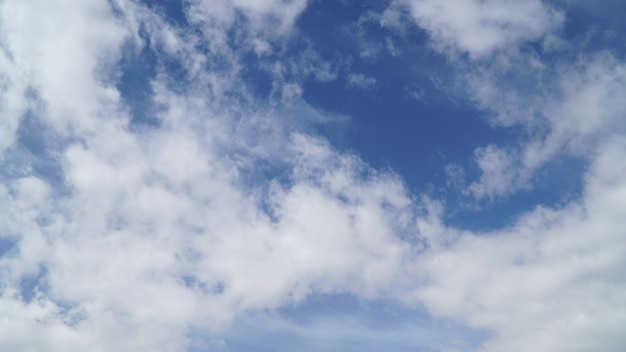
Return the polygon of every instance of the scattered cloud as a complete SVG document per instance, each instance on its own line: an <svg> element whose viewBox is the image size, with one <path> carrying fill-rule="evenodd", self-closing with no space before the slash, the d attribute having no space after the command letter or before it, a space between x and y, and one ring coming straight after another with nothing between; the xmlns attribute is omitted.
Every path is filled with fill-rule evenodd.
<svg viewBox="0 0 626 352"><path fill-rule="evenodd" d="M602 144L598 157L588 173L583 200L560 209L537 208L523 216L511 227L489 233L460 234L451 241L447 238L439 245L434 243L431 251L417 259L416 266L424 269L426 284L415 293L435 314L466 322L470 326L491 331L492 335L482 347L486 351L498 351L503 349L545 351L587 351L600 348L615 352L624 347L618 328L626 319L620 294L624 291L622 270L626 248L620 237L624 226L619 210L625 184L616 177L623 171L624 138L611 138Z"/></svg>
<svg viewBox="0 0 626 352"><path fill-rule="evenodd" d="M521 42L539 40L560 26L563 21L563 15L539 0L528 1L521 3L513 1L495 0L491 1L461 0L432 1L427 0L408 0L399 2L409 7L411 14L417 25L428 31L432 38L434 45L441 50L458 50L466 53L475 58L487 57L496 51L505 50L510 47L515 47ZM389 14L389 18L397 18Z"/></svg>
<svg viewBox="0 0 626 352"><path fill-rule="evenodd" d="M551 61L519 48L555 34L564 21L563 13L538 0L528 2L455 0L439 2L424 0L395 2L380 15L381 24L397 28L407 26L406 17L429 33L433 46L457 61L459 85L467 90L465 97L483 111L494 128L520 128L523 136L513 148L490 143L474 150L473 160L480 171L477 181L459 164L451 162L445 170L449 187L477 199L497 200L532 186L536 171L561 155L573 155L588 161L581 198L555 208L537 204L506 226L489 232L446 226L444 201L414 193L394 171L374 168L354 153L340 150L314 131L313 126L332 126L339 118L306 102L306 79L327 83L346 76L349 88L370 90L377 87L377 78L361 73L345 73L349 64L326 61L310 45L290 59L277 58L297 30L297 21L308 5L306 0L188 1L184 7L189 29L168 22L141 2L93 0L0 2L0 243L7 248L0 252L0 348L10 350L93 351L180 351L193 348L192 331L210 331L209 349L229 350L228 340L220 335L246 316L297 306L312 296L344 294L363 301L390 300L408 310L426 309L433 317L453 321L486 333L480 351L623 351L624 302L626 253L624 211L626 204L624 117L626 70L618 57L604 51ZM119 88L123 57L147 50L153 54L154 73L145 77L153 121L138 122ZM255 55L271 78L269 98L257 98L243 76L247 55ZM356 336L374 331L351 318L346 321L324 321L299 334ZM438 343L432 350L471 350L474 346ZM411 333L405 328L378 339L404 338ZM44 172L34 166L41 160L57 173ZM36 135L26 128L29 122L47 131ZM26 153L33 139L43 151Z"/></svg>
<svg viewBox="0 0 626 352"><path fill-rule="evenodd" d="M366 90L370 90L374 88L377 82L375 78L364 74L349 74L347 79L348 85L354 88Z"/></svg>
<svg viewBox="0 0 626 352"><path fill-rule="evenodd" d="M519 187L519 177L510 155L507 151L503 150L492 145L475 150L475 160L482 173L479 181L475 182L468 186L468 190L475 198L480 199L485 197L492 198L498 195L507 195L515 192Z"/></svg>

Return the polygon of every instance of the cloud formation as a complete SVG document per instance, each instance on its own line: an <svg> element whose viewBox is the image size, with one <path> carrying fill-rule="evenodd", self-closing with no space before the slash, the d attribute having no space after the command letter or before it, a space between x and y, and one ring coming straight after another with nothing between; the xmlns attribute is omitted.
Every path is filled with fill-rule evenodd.
<svg viewBox="0 0 626 352"><path fill-rule="evenodd" d="M409 7L412 16L419 26L425 28L431 36L436 47L442 50L459 50L468 54L475 59L488 56L495 51L506 50L527 41L534 41L540 39L549 34L563 21L563 15L540 0L521 2L497 0L491 1L467 0L451 0L441 1L419 0L409 0L399 2Z"/></svg>
<svg viewBox="0 0 626 352"><path fill-rule="evenodd" d="M306 67L286 68L288 60L273 62L277 98L258 99L242 75L246 55L273 57L289 40L307 1L190 1L183 4L189 28L168 21L141 2L93 0L26 1L5 1L0 4L0 100L0 207L0 348L8 350L92 351L183 351L191 347L190 331L222 332L244 315L296 305L315 295L349 294L362 300L387 299L413 310L423 306L435 317L455 321L489 334L480 351L621 351L625 347L620 327L626 325L624 304L626 252L624 213L626 196L623 116L624 66L614 55L599 52L559 64L519 64L524 43L542 41L561 24L564 15L541 2L412 1L393 7L393 11L408 11L417 25L427 30L435 48L465 52L475 67L461 66L459 79L473 89L468 96L495 126L519 126L531 136L513 149L490 144L474 151L475 161L483 174L464 191L474 197L495 199L532 184L534 171L566 152L589 161L582 198L559 207L536 206L502 229L486 232L446 226L444 201L410 192L401 177L390 170L377 170L352 153L337 150L310 126L335 120L302 99L303 86L286 78L285 72L329 82L338 75L311 48L296 62ZM138 120L120 88L124 57L153 51L155 74L144 77L151 120ZM554 84L540 82L536 95L505 85L502 75L518 68L537 77L547 73ZM377 78L349 72L348 83L368 90ZM216 339L213 348L223 348L227 342Z"/></svg>
<svg viewBox="0 0 626 352"><path fill-rule="evenodd" d="M626 247L623 239L624 225L622 212L625 186L622 178L625 141L623 137L609 139L603 144L587 176L583 199L559 209L539 207L523 216L511 227L487 233L460 233L438 245L433 243L431 250L419 257L416 264L426 276L427 284L416 291L416 296L428 306L434 313L465 322L471 326L491 331L494 335L482 346L484 351L516 350L553 351L588 351L600 348L611 351L619 351L625 345L617 327L625 323L626 316L623 308L624 276L623 270Z"/></svg>

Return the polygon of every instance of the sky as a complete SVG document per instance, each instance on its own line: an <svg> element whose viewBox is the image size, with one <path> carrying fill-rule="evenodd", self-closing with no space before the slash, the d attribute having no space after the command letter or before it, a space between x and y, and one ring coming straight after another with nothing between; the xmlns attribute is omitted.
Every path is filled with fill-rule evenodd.
<svg viewBox="0 0 626 352"><path fill-rule="evenodd" d="M0 0L0 351L225 351L572 352L626 350L626 28L624 1L530 0Z"/></svg>

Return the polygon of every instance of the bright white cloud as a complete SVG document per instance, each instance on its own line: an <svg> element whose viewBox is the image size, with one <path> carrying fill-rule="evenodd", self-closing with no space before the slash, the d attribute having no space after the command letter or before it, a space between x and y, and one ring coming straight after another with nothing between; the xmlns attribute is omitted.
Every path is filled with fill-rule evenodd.
<svg viewBox="0 0 626 352"><path fill-rule="evenodd" d="M6 73L11 79L14 89L29 89L46 102L46 108L51 118L49 122L59 128L94 129L88 117L100 114L100 102L118 100L118 93L108 85L113 83L107 74L120 57L120 46L126 38L126 31L114 18L108 3L100 1L87 1L76 3L69 1L36 1L34 2L2 2L2 30L5 36L4 44L6 52L10 53L11 64L3 69L13 73ZM19 114L19 110L12 110L13 118ZM20 90L9 95L22 94Z"/></svg>
<svg viewBox="0 0 626 352"><path fill-rule="evenodd" d="M623 306L625 242L623 165L625 141L614 135L589 153L594 165L588 173L583 200L560 209L535 208L509 228L486 234L448 228L441 223L444 211L436 201L413 197L394 173L374 170L354 155L337 152L327 141L298 131L281 113L290 110L290 116L314 116L313 109L297 99L303 89L291 81L294 104L286 107L256 101L239 78L239 52L224 39L237 10L250 18L249 50L268 51L258 40L276 41L275 23L281 35L287 33L307 3L274 1L193 2L186 8L199 33L173 28L138 3L118 1L116 15L108 1L58 1L0 3L2 42L1 69L3 154L9 156L21 142L15 134L25 111L30 108L42 125L52 127L44 156L60 168L62 185L27 166L3 178L0 190L0 236L17 244L0 258L0 348L10 350L93 351L184 350L190 329L223 329L244 313L277 308L302 301L310 294L345 293L364 299L384 297L410 304L424 304L433 314L450 318L492 333L484 348L487 352L512 349L545 351L588 350L618 351L624 348L619 327L626 323ZM513 6L520 11L511 15L500 2L483 14L485 3L461 2L469 11L456 14L450 1L438 6L424 1L411 5L417 20L431 13L433 22L423 22L436 40L480 56L524 40L536 40L547 32L546 18L561 18L537 2ZM598 138L619 124L622 106L610 104L623 95L623 69L616 60L603 57L579 63L583 69L560 74L566 101L582 105L548 104L553 129L543 143L575 148L574 138ZM182 84L163 70L151 78L152 100L157 108L155 126L129 127L131 118L114 85L122 46L132 40L140 48L139 26L143 24L154 45L181 64L188 74ZM492 197L504 192L520 173L509 152L490 145L475 152L484 177L469 188L478 197ZM303 71L321 80L335 78L334 70L314 59ZM269 164L280 177L266 177L255 168L260 163ZM21 289L25 278L36 282L33 292ZM496 110L495 100L487 98L481 103ZM579 122L573 133L564 121ZM369 87L369 77L353 76ZM215 56L227 64L217 69ZM8 157L2 166L16 167ZM484 34L487 42L475 41Z"/></svg>
<svg viewBox="0 0 626 352"><path fill-rule="evenodd" d="M434 313L465 322L471 326L491 331L493 335L483 347L485 351L500 351L504 349L516 351L587 351L599 349L618 352L625 346L620 329L626 322L626 311L623 304L624 274L626 243L622 235L626 229L623 214L626 184L621 176L624 172L625 142L621 137L611 139L603 144L587 178L585 194L582 201L557 210L539 207L525 215L514 226L491 233L477 234L460 234L453 241L434 246L430 252L418 258L416 266L423 268L427 283L415 293Z"/></svg>
<svg viewBox="0 0 626 352"><path fill-rule="evenodd" d="M523 128L531 137L516 149L504 152L492 146L475 150L477 164L484 175L468 190L479 198L486 194L499 195L510 195L521 189L532 187L534 174L555 158L571 156L588 160L593 157L599 144L612 135L623 134L624 128L620 122L626 110L621 96L626 94L625 65L608 53L581 56L575 62L565 61L555 67L547 66L537 69L522 64L517 66L521 72L538 81L536 91L530 92L521 87L504 88L511 83L505 81L500 70L472 72L468 80L470 96L487 112L486 119L497 126ZM542 77L550 77L547 83ZM504 74L510 73L511 67Z"/></svg>
<svg viewBox="0 0 626 352"><path fill-rule="evenodd" d="M117 53L126 38L138 38L113 15L105 1L89 3L94 7L57 3L48 13L40 12L34 3L8 10L31 17L50 16L41 26L33 26L32 21L16 21L15 28L5 27L5 32L17 38L6 47L13 55L28 53L14 64L30 74L24 84L33 86L43 107L37 117L69 139L53 151L62 169L67 194L59 194L41 177L2 180L12 191L4 194L10 211L4 213L2 225L18 243L3 262L6 307L12 307L11 315L24 316L21 334L13 334L8 346L16 349L89 350L146 350L179 351L186 343L185 334L190 327L223 327L243 311L276 307L301 300L313 292L347 292L368 297L380 296L395 278L409 247L395 236L391 217L400 216L410 202L399 180L379 173L363 179L360 174L372 172L355 157L337 154L326 142L301 135L280 133L281 126L266 124L260 127L271 134L254 136L263 118L236 121L235 115L252 112L248 107L226 106L218 94L181 96L164 88L168 83L158 76L153 83L154 100L161 105L160 127L131 133L127 127L129 117L106 77L112 77ZM243 187L241 175L257 161L237 158L255 144L253 154L278 157L291 168L290 185L275 184L265 190ZM125 11L137 11L133 20L146 21L156 43L167 43L162 33L177 34L130 4ZM28 304L10 289L19 291L22 278L39 276L35 298ZM209 74L194 76L194 84L217 92L231 89ZM163 47L184 60L193 56L188 46L179 44ZM75 46L75 61L63 59L56 43ZM224 137L231 131L239 131L244 143ZM273 154L268 148L274 143L282 144L283 154ZM58 22L65 25L51 33L44 25ZM103 40L100 29L118 34L111 40ZM66 18L63 4L77 13ZM19 338L36 332L40 339ZM93 25L89 31L82 30L85 23ZM273 212L274 221L265 211ZM232 54L223 48L219 53ZM36 33L25 39L25 33Z"/></svg>
<svg viewBox="0 0 626 352"><path fill-rule="evenodd" d="M626 102L621 98L626 92L626 65L608 53L601 53L590 57L584 57L570 66L566 66L561 69L559 83L563 96L561 101L552 101L545 114L552 125L553 131L547 142L556 145L547 147L556 149L561 145L566 145L569 150L574 153L586 153L589 144L595 144L613 133L623 133L625 128L620 122L626 115Z"/></svg>
<svg viewBox="0 0 626 352"><path fill-rule="evenodd" d="M601 141L611 135L623 133L623 128L618 121L623 118L625 109L621 95L626 94L623 63L609 52L581 53L579 44L566 42L559 30L564 20L564 13L541 1L518 2L504 1L439 1L416 0L395 2L384 12L389 16L394 15L396 27L403 11L411 12L416 24L428 32L434 45L456 64L458 80L450 86L485 111L485 120L497 127L522 129L528 135L517 147L482 146L475 150L475 161L481 172L480 179L470 184L466 191L477 199L505 197L532 188L537 172L556 158L575 157L588 161ZM541 49L524 48L525 43L535 41ZM458 52L469 53L469 64L459 58ZM562 60L550 61L554 55L560 55Z"/></svg>
<svg viewBox="0 0 626 352"><path fill-rule="evenodd" d="M490 144L489 146L475 150L475 160L482 173L479 180L469 185L468 190L475 198L480 199L487 197L492 199L496 196L501 195L507 195L515 192L520 185L518 172L512 156L505 150L500 149Z"/></svg>
<svg viewBox="0 0 626 352"><path fill-rule="evenodd" d="M447 0L443 1L421 0L405 0L405 4L409 7L412 15L417 24L428 31L437 47L443 50L453 49L468 53L472 57L477 58L488 56L495 51L516 47L520 42L539 40L544 36L560 25L563 19L562 15L539 0L526 1L522 2L505 0L491 0L487 1L471 0Z"/></svg>

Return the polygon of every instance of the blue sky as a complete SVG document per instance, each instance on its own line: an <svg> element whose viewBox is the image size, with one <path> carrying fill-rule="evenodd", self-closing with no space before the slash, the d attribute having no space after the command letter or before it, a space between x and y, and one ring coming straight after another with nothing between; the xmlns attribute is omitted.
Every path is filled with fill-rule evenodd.
<svg viewBox="0 0 626 352"><path fill-rule="evenodd" d="M400 0L371 1L283 0L6 0L0 8L0 350L83 351L422 351L426 352L505 351L623 351L626 347L621 326L626 326L626 213L626 57L622 1Z"/></svg>

